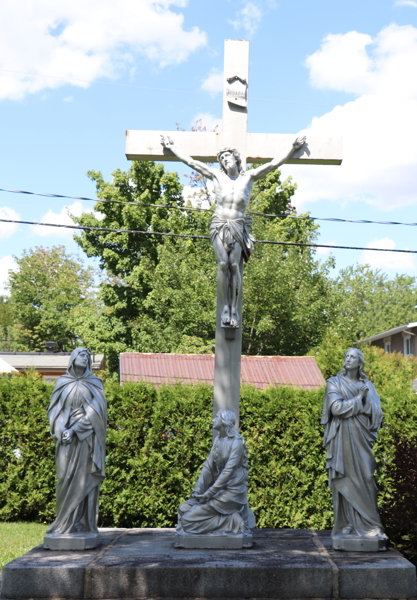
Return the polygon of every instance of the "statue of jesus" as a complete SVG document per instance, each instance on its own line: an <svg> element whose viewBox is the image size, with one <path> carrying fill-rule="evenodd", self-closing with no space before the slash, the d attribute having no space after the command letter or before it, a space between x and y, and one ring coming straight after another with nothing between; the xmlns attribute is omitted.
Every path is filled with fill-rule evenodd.
<svg viewBox="0 0 417 600"><path fill-rule="evenodd" d="M216 208L212 218L210 233L218 267L217 271L218 285L222 305L221 322L222 327L228 327L239 328L240 318L238 310L241 290L241 276L239 266L242 255L246 263L254 249L255 241L248 229L252 220L245 218L245 213L251 197L253 182L261 178L287 161L293 153L304 145L306 138L302 136L297 137L292 146L286 154L256 168L245 171L242 167L241 159L238 151L230 147L222 148L216 156L220 166L219 170L189 156L180 150L168 136L161 136L161 144L166 148L172 151L177 158L199 173L213 181L215 194Z"/></svg>

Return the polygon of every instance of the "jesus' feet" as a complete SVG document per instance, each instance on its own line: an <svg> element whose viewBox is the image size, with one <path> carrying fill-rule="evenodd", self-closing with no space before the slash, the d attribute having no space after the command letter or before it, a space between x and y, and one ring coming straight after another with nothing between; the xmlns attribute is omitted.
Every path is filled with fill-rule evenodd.
<svg viewBox="0 0 417 600"><path fill-rule="evenodd" d="M230 325L230 326L235 328L239 328L239 320L240 320L238 311L237 310L237 309L232 308L231 314Z"/></svg>
<svg viewBox="0 0 417 600"><path fill-rule="evenodd" d="M221 325L224 326L230 326L230 321L231 319L230 314L230 310L228 305L225 305L222 312L221 317Z"/></svg>

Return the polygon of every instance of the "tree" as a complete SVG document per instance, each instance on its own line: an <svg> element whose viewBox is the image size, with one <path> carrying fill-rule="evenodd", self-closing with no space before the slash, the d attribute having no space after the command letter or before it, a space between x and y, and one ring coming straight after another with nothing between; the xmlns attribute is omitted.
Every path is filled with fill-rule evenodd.
<svg viewBox="0 0 417 600"><path fill-rule="evenodd" d="M14 325L20 328L20 339L29 350L44 351L44 341L57 341L59 350L70 350L76 346L77 336L69 327L68 322L70 311L88 299L93 281L93 272L91 267L85 268L81 260L77 257L66 253L64 245L50 248L37 247L23 252L22 258L16 258L18 270L9 274L8 287L11 293L10 301Z"/></svg>
<svg viewBox="0 0 417 600"><path fill-rule="evenodd" d="M388 279L387 275L378 270L373 270L367 265L355 265L342 270L334 283L335 304L339 307L335 317L334 328L345 339L352 343L364 338L403 324L417 320L417 278L401 274L397 274L394 279Z"/></svg>
<svg viewBox="0 0 417 600"><path fill-rule="evenodd" d="M13 313L12 303L10 297L3 295L0 298L0 350L4 352L26 351L30 350L21 338L21 331L22 327L19 323L15 323Z"/></svg>
<svg viewBox="0 0 417 600"><path fill-rule="evenodd" d="M119 351L206 353L213 351L215 334L215 262L209 240L185 239L159 236L85 231L77 238L78 245L90 256L99 256L101 267L109 276L101 286L100 295L104 309L99 318L92 309L87 317L88 303L72 312L78 316L76 330L97 351L106 351L114 368ZM243 351L248 353L303 354L313 345L317 344L331 317L329 305L330 284L327 279L332 260L323 265L314 259L314 249L263 245L259 244L245 271L245 323ZM192 210L177 210L185 205L177 174L164 172L163 167L149 162L133 162L128 172L114 171L112 183L106 183L99 172L89 172L90 178L96 181L97 194L101 200L119 200L130 204L111 204L98 201L94 208L105 216L100 222L92 213L83 215L76 220L84 225L176 233L207 235L211 213ZM317 234L317 226L308 220L295 220L285 216L295 213L290 201L297 187L289 180L282 183L277 170L255 184L250 210L262 213L277 213L284 216L279 220L254 215L254 233L258 239L311 242ZM171 206L135 206L133 202Z"/></svg>

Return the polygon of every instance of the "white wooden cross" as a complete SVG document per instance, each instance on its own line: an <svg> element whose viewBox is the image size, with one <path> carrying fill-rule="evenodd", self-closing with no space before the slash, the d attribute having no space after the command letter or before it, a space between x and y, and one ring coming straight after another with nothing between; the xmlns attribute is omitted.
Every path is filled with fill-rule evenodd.
<svg viewBox="0 0 417 600"><path fill-rule="evenodd" d="M284 156L294 141L296 134L247 133L248 116L247 99L248 88L249 42L244 40L225 40L223 112L222 130L218 132L148 131L125 131L125 153L128 160L177 161L178 159L170 150L161 146L161 135L169 135L178 147L194 158L204 162L216 162L218 151L227 145L239 150L244 166L247 162L265 163L280 155ZM216 351L213 396L213 414L224 408L232 410L236 415L239 423L241 346L242 342L242 327L232 330L221 328L220 317L222 306L217 295ZM291 164L340 165L342 161L342 145L340 137L323 138L307 135L307 143L299 150L295 152L287 162ZM241 273L243 282L243 260L241 260ZM243 312L241 304L239 312L242 320Z"/></svg>

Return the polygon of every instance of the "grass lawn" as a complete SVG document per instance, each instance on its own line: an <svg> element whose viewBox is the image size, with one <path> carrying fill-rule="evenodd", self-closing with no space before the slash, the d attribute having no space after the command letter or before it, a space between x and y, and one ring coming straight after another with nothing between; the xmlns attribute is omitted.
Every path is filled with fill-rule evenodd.
<svg viewBox="0 0 417 600"><path fill-rule="evenodd" d="M20 556L42 542L48 525L37 523L9 522L0 522L0 571L3 570L3 565Z"/></svg>

